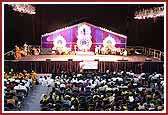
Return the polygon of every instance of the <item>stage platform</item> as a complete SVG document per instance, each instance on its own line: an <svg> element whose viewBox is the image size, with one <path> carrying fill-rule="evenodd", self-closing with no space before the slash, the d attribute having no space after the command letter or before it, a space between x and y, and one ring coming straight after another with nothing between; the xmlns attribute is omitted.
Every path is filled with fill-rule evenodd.
<svg viewBox="0 0 168 115"><path fill-rule="evenodd" d="M59 73L63 70L70 72L80 72L80 62L86 60L97 60L98 62L98 67L97 71L106 72L107 69L111 71L116 71L121 70L128 71L132 70L135 73L139 74L143 72L147 72L151 73L156 72L163 73L164 69L164 65L163 67L164 62L156 59L141 55L128 56L112 55L40 55L36 56L35 55L31 56L22 57L22 59L18 60L4 60L4 68L5 72L11 71L10 70L10 68L13 68L14 70L19 72L24 70L24 69L29 71L34 70L38 73Z"/></svg>
<svg viewBox="0 0 168 115"><path fill-rule="evenodd" d="M23 57L19 60L17 60L17 61L44 61L48 60L53 61L68 61L70 58L72 61L76 61L91 60L98 60L104 62L116 62L120 61L137 62L143 62L147 61L154 62L160 62L160 60L152 58L142 55L127 56L115 55L39 55L37 56L34 55L30 56ZM6 61L16 61L16 60L5 60Z"/></svg>
<svg viewBox="0 0 168 115"><path fill-rule="evenodd" d="M145 60L147 57L145 56L140 55L136 56L129 56L109 55L97 55L91 56L85 55L41 55L37 56L30 56L22 57L22 59L20 60L4 60L4 68L5 72L9 72L12 67L14 70L19 72L24 70L24 69L29 71L34 70L38 73L59 73L63 70L70 72L80 72L80 62L84 60L99 60L98 63L98 67L97 71L106 72L107 69L111 71L116 71L121 70L128 71L132 70L135 73L139 74L143 72L147 72L151 73L156 72L163 73L164 69L164 65L163 67L164 62L156 59L150 58L148 56L148 60L148 61ZM70 60L71 58L71 62Z"/></svg>

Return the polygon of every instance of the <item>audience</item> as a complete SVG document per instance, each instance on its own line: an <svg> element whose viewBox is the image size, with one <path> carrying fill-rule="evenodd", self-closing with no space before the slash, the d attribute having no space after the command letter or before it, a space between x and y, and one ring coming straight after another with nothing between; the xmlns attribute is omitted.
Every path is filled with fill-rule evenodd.
<svg viewBox="0 0 168 115"><path fill-rule="evenodd" d="M42 110L53 111L160 111L164 110L164 101L163 95L164 83L164 79L163 75L156 73L157 72L151 74L147 73L143 73L137 77L132 71L128 72L120 71L111 73L108 71L105 73L75 73L61 72L61 75L56 75L55 78L44 77L42 81L42 77L38 78L39 83L52 87L52 89L48 95L46 94L42 96L41 103Z"/></svg>
<svg viewBox="0 0 168 115"><path fill-rule="evenodd" d="M13 69L10 69L12 70L8 73L5 73L4 76L4 107L6 111L10 111L14 110L15 111L20 110L25 97L27 96L30 91L37 83L36 73L33 70L32 73L28 73L25 69L22 73L17 73L13 72Z"/></svg>
<svg viewBox="0 0 168 115"><path fill-rule="evenodd" d="M142 73L139 75L135 75L132 71L128 72L122 71L115 72L111 72L107 70L106 73L99 72L97 73L92 72L74 73L75 72L70 73L62 71L61 74L55 75L54 77L46 76L41 76L37 78L36 74L33 70L30 74L25 70L21 73L17 73L12 70L8 73L4 73L4 90L5 110L9 111L14 110L20 110L25 97L27 96L34 86L39 84L43 87L48 87L47 94L42 94L40 101L42 111L164 111L164 99L163 95L164 87L164 78L162 74L156 73Z"/></svg>

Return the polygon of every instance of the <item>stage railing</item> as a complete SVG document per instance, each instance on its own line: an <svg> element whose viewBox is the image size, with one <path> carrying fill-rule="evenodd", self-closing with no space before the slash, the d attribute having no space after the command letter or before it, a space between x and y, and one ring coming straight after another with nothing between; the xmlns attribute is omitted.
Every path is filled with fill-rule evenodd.
<svg viewBox="0 0 168 115"><path fill-rule="evenodd" d="M14 50L16 49L13 49L9 51L4 54L4 56L13 56L15 54Z"/></svg>
<svg viewBox="0 0 168 115"><path fill-rule="evenodd" d="M150 48L145 48L145 55L150 56L156 59L161 60L164 54L164 52L162 52L162 51Z"/></svg>
<svg viewBox="0 0 168 115"><path fill-rule="evenodd" d="M139 54L137 53L142 54L146 56L154 58L161 61L162 59L163 56L164 58L164 52L156 49L143 47L144 46L127 46L127 51L130 52L132 51L133 52L136 54Z"/></svg>

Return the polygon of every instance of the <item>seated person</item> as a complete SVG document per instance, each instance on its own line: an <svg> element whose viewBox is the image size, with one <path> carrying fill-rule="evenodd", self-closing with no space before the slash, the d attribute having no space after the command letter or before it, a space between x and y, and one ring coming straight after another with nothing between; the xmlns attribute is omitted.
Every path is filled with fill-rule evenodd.
<svg viewBox="0 0 168 115"><path fill-rule="evenodd" d="M68 106L69 107L71 107L71 99L69 95L65 95L65 97L64 104Z"/></svg>
<svg viewBox="0 0 168 115"><path fill-rule="evenodd" d="M10 104L12 104L14 107L18 101L17 97L12 94L9 94L7 97L7 105Z"/></svg>
<svg viewBox="0 0 168 115"><path fill-rule="evenodd" d="M127 50L124 50L123 55L123 56L127 56Z"/></svg>
<svg viewBox="0 0 168 115"><path fill-rule="evenodd" d="M76 96L71 98L72 107L74 110L78 110L79 102L78 98Z"/></svg>
<svg viewBox="0 0 168 115"><path fill-rule="evenodd" d="M27 92L27 89L25 85L24 87L24 83L21 83L17 85L13 88L17 91L20 91L18 90L22 91L21 90L24 91L25 96Z"/></svg>
<svg viewBox="0 0 168 115"><path fill-rule="evenodd" d="M47 105L48 103L48 99L50 99L46 96L48 95L44 95L41 100L40 103L44 105Z"/></svg>

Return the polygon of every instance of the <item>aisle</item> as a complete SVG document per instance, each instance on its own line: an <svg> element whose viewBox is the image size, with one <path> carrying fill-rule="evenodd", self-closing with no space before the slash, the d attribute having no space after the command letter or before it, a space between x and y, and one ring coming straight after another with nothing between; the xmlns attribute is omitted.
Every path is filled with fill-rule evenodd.
<svg viewBox="0 0 168 115"><path fill-rule="evenodd" d="M38 85L34 87L34 88L25 99L24 102L23 106L22 107L21 111L40 111L40 98L42 94L46 94L47 92L48 87L45 87L41 85Z"/></svg>

